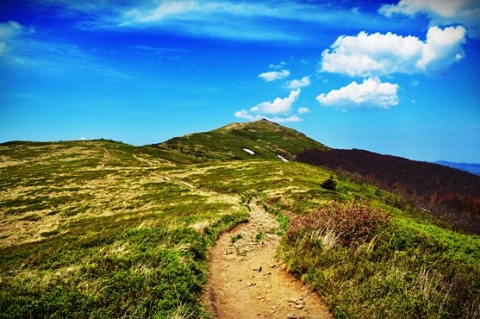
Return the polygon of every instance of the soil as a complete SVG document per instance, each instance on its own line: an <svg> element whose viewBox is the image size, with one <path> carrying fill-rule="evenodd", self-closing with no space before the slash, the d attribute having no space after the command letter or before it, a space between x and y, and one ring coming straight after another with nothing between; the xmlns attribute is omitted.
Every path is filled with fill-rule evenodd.
<svg viewBox="0 0 480 319"><path fill-rule="evenodd" d="M280 236L276 234L279 228L278 222L270 215L259 207L252 205L249 221L222 235L210 251L208 259L210 273L204 299L208 312L212 314L214 319L268 318L272 319L281 318L328 319L333 318L317 295L302 283L287 272L275 255L279 242Z"/></svg>

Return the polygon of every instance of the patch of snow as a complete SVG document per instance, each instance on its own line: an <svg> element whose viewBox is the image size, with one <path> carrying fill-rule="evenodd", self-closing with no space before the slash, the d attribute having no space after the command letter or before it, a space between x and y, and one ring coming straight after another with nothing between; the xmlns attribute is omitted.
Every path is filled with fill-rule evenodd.
<svg viewBox="0 0 480 319"><path fill-rule="evenodd" d="M252 155L256 154L255 153L255 152L249 149L245 148L243 148L244 151Z"/></svg>
<svg viewBox="0 0 480 319"><path fill-rule="evenodd" d="M283 161L286 162L288 162L288 160L280 155L277 154L277 157Z"/></svg>

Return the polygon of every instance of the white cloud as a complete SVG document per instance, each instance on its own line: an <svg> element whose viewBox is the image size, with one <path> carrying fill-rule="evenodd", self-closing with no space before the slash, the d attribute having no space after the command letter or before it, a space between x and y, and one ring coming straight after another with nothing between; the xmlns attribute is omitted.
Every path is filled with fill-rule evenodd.
<svg viewBox="0 0 480 319"><path fill-rule="evenodd" d="M318 102L325 106L331 106L338 107L342 109L363 108L373 108L388 109L398 104L399 100L397 92L399 88L398 84L383 83L377 78L367 78L360 84L354 81L348 85L337 90L333 90L326 94L322 93L316 98Z"/></svg>
<svg viewBox="0 0 480 319"><path fill-rule="evenodd" d="M16 45L18 40L21 36L33 33L33 29L26 28L17 22L14 21L10 21L5 23L0 23L0 55L5 54L8 50Z"/></svg>
<svg viewBox="0 0 480 319"><path fill-rule="evenodd" d="M291 91L288 97L282 98L277 97L274 101L270 102L263 102L255 106L250 109L251 112L256 112L264 114L268 114L287 113L291 111L292 104L297 100L300 93L300 89L296 89Z"/></svg>
<svg viewBox="0 0 480 319"><path fill-rule="evenodd" d="M305 114L310 112L310 109L306 107L301 107L298 109L298 113L301 114Z"/></svg>
<svg viewBox="0 0 480 319"><path fill-rule="evenodd" d="M265 4L257 3L234 2L228 1L203 1L193 0L175 1L161 1L155 8L149 7L150 8L132 9L125 14L127 21L134 23L151 22L157 22L170 19L193 20L203 19L208 16L212 17L216 15L226 14L232 16L250 17L261 16L265 16L274 17L284 15L282 8L277 8Z"/></svg>
<svg viewBox="0 0 480 319"><path fill-rule="evenodd" d="M208 37L244 41L278 41L287 42L310 41L315 40L308 28L297 27L303 23L329 27L334 23L341 21L348 21L350 26L359 28L364 25L366 20L372 20L373 14L366 13L359 14L345 5L333 5L324 1L260 1L212 0L186 0L140 1L126 0L114 5L109 4L113 1L95 1L103 10L98 12L109 12L109 16L99 21L94 21L87 25L103 27L117 27L149 29L156 28L166 29L172 32L198 37Z"/></svg>
<svg viewBox="0 0 480 319"><path fill-rule="evenodd" d="M414 16L418 13L424 13L431 19L430 26L443 25L461 24L467 27L469 36L474 37L480 37L480 8L478 0L459 0L455 1L439 0L401 0L398 4L394 5L390 4L383 5L379 10L380 13L390 17L395 14L401 14L409 16Z"/></svg>
<svg viewBox="0 0 480 319"><path fill-rule="evenodd" d="M280 63L276 65L275 64L271 64L270 63L269 68L274 69L283 69L286 65L287 64L283 61L281 62Z"/></svg>
<svg viewBox="0 0 480 319"><path fill-rule="evenodd" d="M277 117L279 116L273 117L267 117L266 119L277 123L294 122L298 122L302 121L302 119L295 115L289 115L291 116L283 117Z"/></svg>
<svg viewBox="0 0 480 319"><path fill-rule="evenodd" d="M465 42L465 29L460 26L456 27L449 27L442 30L437 27L433 27L429 28L425 45L423 47L421 59L417 62L416 66L418 70L431 71L441 71L445 69L454 62L457 62L464 58L464 52L461 45Z"/></svg>
<svg viewBox="0 0 480 319"><path fill-rule="evenodd" d="M240 111L235 112L235 117L241 118L253 121L254 120L257 118L244 109L243 109ZM261 117L261 115L259 119L263 118Z"/></svg>
<svg viewBox="0 0 480 319"><path fill-rule="evenodd" d="M291 122L302 121L299 117L295 115L291 115L292 105L298 98L300 94L300 89L295 89L297 90L292 90L288 96L284 98L277 97L273 101L269 101L260 103L253 107L248 111L244 109L235 113L236 117L245 119L250 120L256 120L266 118L275 122Z"/></svg>
<svg viewBox="0 0 480 319"><path fill-rule="evenodd" d="M61 75L83 74L83 73L102 75L117 79L130 79L132 76L132 72L126 73L112 69L105 63L105 59L94 56L90 51L86 51L74 44L70 44L65 41L47 40L42 37L46 32L41 35L35 33L35 28L23 25L14 21L10 21L5 23L0 23L0 62L7 66L15 68L28 69L32 72L52 75L56 76Z"/></svg>
<svg viewBox="0 0 480 319"><path fill-rule="evenodd" d="M0 39L2 39L14 37L18 35L23 32L24 27L18 23L14 21L10 21L5 23L0 23Z"/></svg>
<svg viewBox="0 0 480 319"><path fill-rule="evenodd" d="M461 26L444 28L443 30L437 27L430 27L425 42L414 36L400 36L389 32L385 34L375 33L370 35L362 31L356 36L341 36L332 44L331 48L323 51L320 71L344 74L351 76L361 76L365 77L387 75L395 73L428 73L442 71L448 68L453 63L461 60L464 56L462 45L465 41L465 29Z"/></svg>
<svg viewBox="0 0 480 319"><path fill-rule="evenodd" d="M286 31L280 25L265 22L272 19L283 20L313 20L314 18L311 13L312 6L292 3L281 4L274 2L248 2L208 0L172 0L170 1L163 1L154 6L148 5L140 5L125 11L118 19L118 25L123 27L152 26L159 26L163 28L168 28L173 31L192 35L234 39L263 41L278 40L296 41L302 36ZM322 17L326 20L326 12L324 12Z"/></svg>
<svg viewBox="0 0 480 319"><path fill-rule="evenodd" d="M283 79L289 76L290 74L291 73L287 70L284 69L280 71L270 71L261 73L258 77L263 79L268 82L278 80Z"/></svg>
<svg viewBox="0 0 480 319"><path fill-rule="evenodd" d="M252 121L263 119L266 119L270 121L278 123L293 122L299 122L303 120L297 116L297 115L281 116L275 116L271 117L258 114L253 115L248 112L249 111L243 110L235 113L236 117Z"/></svg>
<svg viewBox="0 0 480 319"><path fill-rule="evenodd" d="M290 89L295 89L308 86L309 84L310 86L310 80L309 76L304 76L303 78L299 80L295 79L289 82L288 87Z"/></svg>

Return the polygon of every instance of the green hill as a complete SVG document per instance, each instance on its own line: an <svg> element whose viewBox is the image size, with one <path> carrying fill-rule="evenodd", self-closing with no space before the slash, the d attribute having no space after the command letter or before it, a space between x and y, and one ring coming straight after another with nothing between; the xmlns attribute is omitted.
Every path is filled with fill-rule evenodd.
<svg viewBox="0 0 480 319"><path fill-rule="evenodd" d="M0 144L0 318L208 318L200 302L206 280L206 254L220 233L248 219L249 204L253 199L282 221L284 228L271 231L286 232L278 253L289 269L316 289L336 318L476 318L480 312L480 237L457 233L433 216L398 196L366 183L356 181L327 169L297 162L295 157L305 150L326 147L295 131L267 121L232 124L210 132L194 134L170 140L160 144L138 147L108 140L53 142L49 143L13 142ZM320 186L332 177L336 183L329 190Z"/></svg>
<svg viewBox="0 0 480 319"><path fill-rule="evenodd" d="M266 120L260 120L255 122L243 123L233 123L218 129L208 132L191 134L186 136L174 138L162 143L154 145L156 154L176 162L197 162L226 160L251 159L286 160L295 160L296 155L310 149L320 149L324 150L329 149L321 144L292 129L284 127Z"/></svg>

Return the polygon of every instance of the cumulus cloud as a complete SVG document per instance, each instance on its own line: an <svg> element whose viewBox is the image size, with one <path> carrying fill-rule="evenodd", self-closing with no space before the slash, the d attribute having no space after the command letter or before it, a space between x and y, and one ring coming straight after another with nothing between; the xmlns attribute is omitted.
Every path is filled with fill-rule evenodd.
<svg viewBox="0 0 480 319"><path fill-rule="evenodd" d="M425 45L423 47L421 58L417 61L416 66L418 70L425 71L441 71L449 67L452 63L457 62L464 58L464 52L462 46L465 42L465 29L461 26L456 27L449 27L442 30L437 27L433 27L429 28Z"/></svg>
<svg viewBox="0 0 480 319"><path fill-rule="evenodd" d="M291 111L292 104L297 100L300 94L300 89L296 89L291 91L288 97L282 98L277 97L274 101L270 102L269 101L258 104L250 109L251 112L256 112L264 114L270 114L287 113Z"/></svg>
<svg viewBox="0 0 480 319"><path fill-rule="evenodd" d="M291 89L295 89L308 86L309 84L310 86L310 80L309 76L304 76L303 78L299 80L295 79L289 82L288 84L288 88Z"/></svg>
<svg viewBox="0 0 480 319"><path fill-rule="evenodd" d="M249 111L245 110L242 110L235 113L236 117L245 119L250 120L255 120L265 118L277 122L294 122L302 120L297 116L291 115L292 107L293 103L297 100L300 94L300 89L295 89L297 90L292 90L288 96L284 98L277 97L272 102L268 101L260 103L253 107Z"/></svg>
<svg viewBox="0 0 480 319"><path fill-rule="evenodd" d="M430 25L434 26L439 25L444 25L461 24L467 27L469 36L474 37L480 37L480 9L478 0L463 0L457 1L435 0L402 0L397 4L387 4L382 6L379 10L380 13L389 17L395 14L401 14L409 16L414 16L418 13L426 14L431 20Z"/></svg>
<svg viewBox="0 0 480 319"><path fill-rule="evenodd" d="M253 115L246 110L244 109L240 110L242 111L236 111L234 115L239 118L241 118L249 120L255 120L257 116L259 120L260 119L263 118L259 115Z"/></svg>
<svg viewBox="0 0 480 319"><path fill-rule="evenodd" d="M366 77L387 75L395 73L429 73L442 71L448 69L452 63L457 62L465 56L462 46L465 42L465 28L461 26L444 28L434 27L429 28L425 42L414 36L400 36L389 32L385 34L375 33L370 35L362 31L356 36L341 36L333 43L331 47L323 52L320 71L344 74L351 76L361 76Z"/></svg>
<svg viewBox="0 0 480 319"><path fill-rule="evenodd" d="M269 82L286 78L287 77L290 75L290 71L284 69L280 71L272 71L264 72L258 75L258 77L263 79L268 82Z"/></svg>
<svg viewBox="0 0 480 319"><path fill-rule="evenodd" d="M334 106L342 109L363 108L373 108L388 109L398 104L399 100L397 92L399 88L398 84L383 83L377 78L367 78L360 84L354 81L348 85L337 90L333 90L326 94L322 93L316 98L319 103L325 106Z"/></svg>

